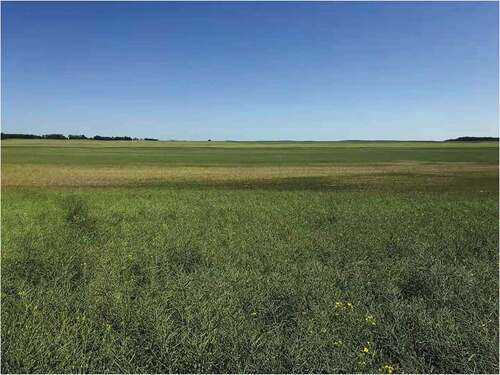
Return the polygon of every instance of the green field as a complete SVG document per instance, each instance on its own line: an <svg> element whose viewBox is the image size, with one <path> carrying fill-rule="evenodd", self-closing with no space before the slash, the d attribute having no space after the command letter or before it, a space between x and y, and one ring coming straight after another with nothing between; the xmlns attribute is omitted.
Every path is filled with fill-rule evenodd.
<svg viewBox="0 0 500 375"><path fill-rule="evenodd" d="M498 192L499 143L419 142L129 142L6 140L2 142L1 372L8 373L110 372L114 373L205 372L260 373L351 372L499 373L498 280Z"/></svg>

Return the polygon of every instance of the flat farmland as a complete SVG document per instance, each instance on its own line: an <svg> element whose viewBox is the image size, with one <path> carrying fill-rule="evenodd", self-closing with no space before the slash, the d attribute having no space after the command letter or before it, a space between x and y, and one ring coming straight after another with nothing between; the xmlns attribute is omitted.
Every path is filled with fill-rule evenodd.
<svg viewBox="0 0 500 375"><path fill-rule="evenodd" d="M498 143L480 142L170 142L3 140L2 145L2 267L2 372L123 372L127 373L190 372L276 373L321 372L498 372Z"/></svg>

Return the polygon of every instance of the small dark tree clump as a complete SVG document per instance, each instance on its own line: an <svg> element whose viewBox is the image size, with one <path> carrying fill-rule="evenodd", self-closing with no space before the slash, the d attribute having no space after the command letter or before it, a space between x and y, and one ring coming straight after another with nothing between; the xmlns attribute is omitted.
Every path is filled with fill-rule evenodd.
<svg viewBox="0 0 500 375"><path fill-rule="evenodd" d="M464 137L460 137L453 139L449 139L445 141L448 142L471 142L490 141L494 141L498 142L500 138L496 137L474 137L466 136Z"/></svg>
<svg viewBox="0 0 500 375"><path fill-rule="evenodd" d="M109 137L96 135L96 136L93 137L94 140L109 141L131 141L132 139L132 138L127 136L119 137Z"/></svg>
<svg viewBox="0 0 500 375"><path fill-rule="evenodd" d="M45 139L67 139L67 137L62 134L47 134L42 136Z"/></svg>

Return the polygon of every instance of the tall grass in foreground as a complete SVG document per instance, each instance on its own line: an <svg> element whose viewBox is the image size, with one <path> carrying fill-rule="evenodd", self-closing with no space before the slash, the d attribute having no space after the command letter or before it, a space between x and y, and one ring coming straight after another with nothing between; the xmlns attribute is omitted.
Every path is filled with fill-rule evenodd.
<svg viewBox="0 0 500 375"><path fill-rule="evenodd" d="M78 192L7 189L2 193L2 372L408 372L498 372L498 202L496 194L462 193L398 193L283 191L180 190L148 189Z"/></svg>

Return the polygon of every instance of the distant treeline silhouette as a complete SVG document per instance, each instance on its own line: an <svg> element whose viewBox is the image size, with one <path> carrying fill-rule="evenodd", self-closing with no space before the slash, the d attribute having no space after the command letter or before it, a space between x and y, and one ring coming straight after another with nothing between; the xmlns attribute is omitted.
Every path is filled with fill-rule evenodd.
<svg viewBox="0 0 500 375"><path fill-rule="evenodd" d="M463 137L459 137L454 139L449 139L445 141L447 142L469 142L488 141L499 141L499 138L497 137L472 137L467 136Z"/></svg>
<svg viewBox="0 0 500 375"><path fill-rule="evenodd" d="M97 135L93 137L87 137L84 135L70 135L66 136L62 134L47 134L43 135L23 134L5 133L1 132L1 139L56 139L65 140L69 139L74 140L91 140L114 141L136 141L140 140L151 141L158 141L158 139L152 138L143 138L145 139L138 138L134 138L126 136L120 137L113 137L101 136Z"/></svg>

